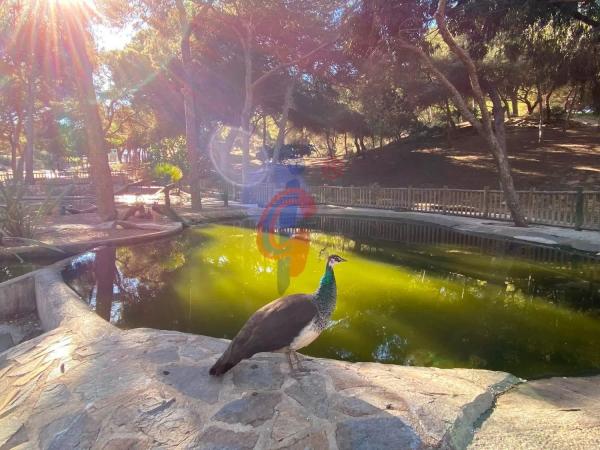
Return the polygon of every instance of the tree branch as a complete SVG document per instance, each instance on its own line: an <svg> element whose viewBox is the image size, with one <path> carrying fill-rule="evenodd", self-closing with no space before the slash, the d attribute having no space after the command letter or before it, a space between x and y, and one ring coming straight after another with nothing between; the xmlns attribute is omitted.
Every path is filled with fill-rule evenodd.
<svg viewBox="0 0 600 450"><path fill-rule="evenodd" d="M284 69L292 66L297 64L302 61L309 58L321 50L332 44L336 42L339 37L340 36L336 36L335 38L324 43L323 43L307 53L291 61L284 63L280 64L259 77L252 84L252 88L254 89L271 76L280 71Z"/></svg>
<svg viewBox="0 0 600 450"><path fill-rule="evenodd" d="M454 38L448 30L445 17L447 0L440 0L436 11L434 17L443 40L449 48L463 63L467 71L475 99L481 111L483 126L487 129L491 130L491 121L485 100L485 96L480 85L476 67L473 60L467 52L457 44Z"/></svg>
<svg viewBox="0 0 600 450"><path fill-rule="evenodd" d="M484 131L482 125L469 109L462 95L457 89L439 69L435 65L431 57L419 47L408 43L408 42L401 38L399 38L400 46L413 52L419 57L436 77L450 92L456 105L462 114L476 130L480 133Z"/></svg>

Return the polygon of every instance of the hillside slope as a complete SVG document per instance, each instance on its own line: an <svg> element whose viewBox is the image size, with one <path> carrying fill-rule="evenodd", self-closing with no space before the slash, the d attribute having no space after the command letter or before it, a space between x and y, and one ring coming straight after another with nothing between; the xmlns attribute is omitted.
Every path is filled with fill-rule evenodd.
<svg viewBox="0 0 600 450"><path fill-rule="evenodd" d="M312 159L304 161L307 167L306 178L310 184L351 185L361 185L377 183L383 186L401 186L438 187L446 185L455 188L481 188L486 185L493 188L498 186L495 164L482 139L470 128L458 129L450 145L445 137L422 140L408 140L390 144L382 149L371 150L362 156L351 155L332 170L331 163L324 159ZM545 131L544 141L538 145L537 129L533 126L512 126L507 129L508 150L517 189L531 188L562 189L581 185L589 189L600 189L600 131L594 127L581 126L563 133L560 128L548 127Z"/></svg>

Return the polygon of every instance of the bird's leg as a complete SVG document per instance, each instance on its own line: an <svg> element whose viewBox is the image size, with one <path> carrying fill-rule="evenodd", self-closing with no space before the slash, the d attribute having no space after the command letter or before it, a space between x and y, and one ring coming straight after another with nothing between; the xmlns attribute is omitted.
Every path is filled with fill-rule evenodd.
<svg viewBox="0 0 600 450"><path fill-rule="evenodd" d="M292 350L292 354L293 353L296 360L297 367L299 372L311 372L311 369L307 369L301 366L301 359L298 353L297 352Z"/></svg>
<svg viewBox="0 0 600 450"><path fill-rule="evenodd" d="M290 367L291 372L295 372L296 370L293 365L292 359L292 355L293 351L294 350L288 349L286 353L288 358L288 362Z"/></svg>

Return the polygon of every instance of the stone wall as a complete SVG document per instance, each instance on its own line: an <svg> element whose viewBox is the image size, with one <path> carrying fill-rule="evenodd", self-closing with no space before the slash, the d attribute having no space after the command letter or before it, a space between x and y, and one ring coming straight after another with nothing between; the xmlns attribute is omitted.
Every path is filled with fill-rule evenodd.
<svg viewBox="0 0 600 450"><path fill-rule="evenodd" d="M36 310L34 282L34 277L35 271L10 280L0 284L0 320L10 319L16 316L32 313Z"/></svg>

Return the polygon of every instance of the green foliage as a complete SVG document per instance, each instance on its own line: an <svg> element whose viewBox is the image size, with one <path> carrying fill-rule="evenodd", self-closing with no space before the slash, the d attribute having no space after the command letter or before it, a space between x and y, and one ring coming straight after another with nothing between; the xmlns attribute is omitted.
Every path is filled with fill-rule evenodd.
<svg viewBox="0 0 600 450"><path fill-rule="evenodd" d="M182 170L178 167L172 164L163 162L158 164L154 166L153 172L154 176L158 178L163 180L167 180L173 183L179 181L183 176Z"/></svg>
<svg viewBox="0 0 600 450"><path fill-rule="evenodd" d="M174 138L164 138L159 142L150 146L148 150L148 156L151 167L154 167L161 163L168 163L178 167L185 173L189 168L187 156L185 136L179 136Z"/></svg>
<svg viewBox="0 0 600 450"><path fill-rule="evenodd" d="M24 238L32 238L36 235L37 228L45 216L60 204L63 198L71 189L71 186L56 195L54 189L50 192L45 200L40 204L28 203L25 199L27 192L27 186L22 183L12 182L14 183L0 183L0 234L6 236Z"/></svg>

